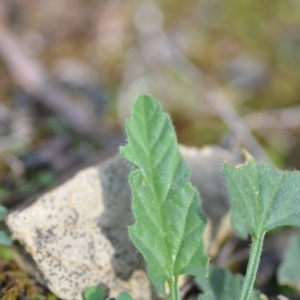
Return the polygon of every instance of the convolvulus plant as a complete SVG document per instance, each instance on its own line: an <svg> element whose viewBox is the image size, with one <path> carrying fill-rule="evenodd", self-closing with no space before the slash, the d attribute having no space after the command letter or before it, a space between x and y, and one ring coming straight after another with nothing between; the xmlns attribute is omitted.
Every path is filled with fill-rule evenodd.
<svg viewBox="0 0 300 300"><path fill-rule="evenodd" d="M300 227L300 173L280 171L249 159L244 165L234 166L225 163L223 169L229 192L231 203L231 219L233 227L240 237L245 238L250 234L252 239L249 262L245 278L230 275L227 271L211 268L208 277L208 269L209 259L205 253L203 234L206 224L206 218L201 208L201 201L196 190L191 185L189 179L190 172L179 151L175 132L169 116L163 112L159 103L148 95L140 95L133 106L132 117L126 122L127 145L120 149L121 155L135 167L129 177L132 196L132 209L135 220L135 224L129 227L129 235L136 247L143 255L147 263L147 273L152 283L162 295L166 295L165 282L169 285L171 300L179 300L178 277L184 273L198 277L197 282L205 293L198 298L204 300L255 300L266 298L253 290L264 240L265 234L269 231L280 226L295 226ZM219 285L221 277L223 286Z"/></svg>
<svg viewBox="0 0 300 300"><path fill-rule="evenodd" d="M160 293L165 295L165 283L168 282L172 299L179 300L178 277L183 274L198 276L207 276L208 264L209 260L205 253L205 247L203 237L206 224L206 217L201 209L201 203L197 190L193 188L189 180L190 170L179 152L176 135L169 116L161 111L160 104L148 96L142 94L135 103L132 118L126 122L126 129L128 144L120 149L120 153L137 168L128 176L132 193L132 209L135 219L135 224L129 228L129 234L136 247L143 255L147 263L147 272L150 279Z"/></svg>

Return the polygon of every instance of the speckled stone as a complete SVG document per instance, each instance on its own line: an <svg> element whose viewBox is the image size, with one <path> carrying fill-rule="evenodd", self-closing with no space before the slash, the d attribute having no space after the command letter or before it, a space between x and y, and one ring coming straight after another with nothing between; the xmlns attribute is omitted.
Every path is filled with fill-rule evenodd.
<svg viewBox="0 0 300 300"><path fill-rule="evenodd" d="M114 297L121 291L126 290L132 293L134 299L144 300L155 299L156 297L145 274L143 260L132 244L128 237L127 228L133 221L130 206L130 193L127 179L130 167L118 154L97 166L91 167L81 171L67 182L47 193L34 201L31 200L26 204L9 213L6 222L12 234L13 239L18 240L32 257L45 283L58 297L68 300L82 300L82 293L87 287L99 284L109 290L109 296ZM181 151L192 170L191 175L192 182L200 191L203 201L203 207L217 225L222 216L229 208L226 191L221 174L221 167L224 160L233 163L241 162L240 156L219 147L207 147L200 149L182 146Z"/></svg>

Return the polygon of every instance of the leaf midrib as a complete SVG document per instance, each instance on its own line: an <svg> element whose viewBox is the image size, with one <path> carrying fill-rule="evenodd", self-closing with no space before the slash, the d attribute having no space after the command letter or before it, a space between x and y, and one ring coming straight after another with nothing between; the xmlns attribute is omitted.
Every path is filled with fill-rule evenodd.
<svg viewBox="0 0 300 300"><path fill-rule="evenodd" d="M145 103L144 101L143 106L143 113L145 117L140 119L143 125L145 133L145 141L147 145L146 149L149 149L147 157L148 159L148 165L152 167L149 168L150 172L149 171L151 179L152 187L154 187L154 180L153 167L151 153L153 149L154 148L150 148L150 146L149 129L147 125L152 123L150 121L146 122L147 118L146 119ZM165 232L165 229L162 220L161 210L159 208L158 212L160 225L163 230L163 237ZM168 249L165 238L163 238L164 246L168 255L168 259L169 263L171 262L170 257L169 249ZM158 198L157 192L155 188L153 188L155 199L156 204L158 204L157 198ZM166 121L166 116L163 113L162 117L165 124ZM155 114L157 109L156 109L150 117L151 120ZM173 264L172 266L172 272L173 270ZM170 277L173 274L169 274ZM158 142L159 138L157 138Z"/></svg>

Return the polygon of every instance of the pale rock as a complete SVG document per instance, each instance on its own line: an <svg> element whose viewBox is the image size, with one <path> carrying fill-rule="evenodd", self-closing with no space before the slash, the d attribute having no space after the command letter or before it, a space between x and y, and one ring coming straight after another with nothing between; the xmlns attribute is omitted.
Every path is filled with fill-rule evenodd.
<svg viewBox="0 0 300 300"><path fill-rule="evenodd" d="M68 300L82 300L82 293L87 287L99 284L108 290L111 297L116 297L118 293L124 290L129 291L135 299L143 300L156 299L156 295L151 287L144 271L144 263L141 256L134 247L128 237L127 227L134 222L130 207L130 192L128 182L128 172L133 168L118 155L115 156L96 166L83 170L65 183L35 200L31 200L8 214L6 221L14 239L20 242L33 259L39 279L43 281L58 297ZM230 151L217 146L208 146L201 149L181 146L180 150L191 169L191 181L200 192L203 202L202 206L215 226L219 224L221 218L228 211L229 207L226 190L221 172L222 164L225 160L235 164L241 162L241 156Z"/></svg>

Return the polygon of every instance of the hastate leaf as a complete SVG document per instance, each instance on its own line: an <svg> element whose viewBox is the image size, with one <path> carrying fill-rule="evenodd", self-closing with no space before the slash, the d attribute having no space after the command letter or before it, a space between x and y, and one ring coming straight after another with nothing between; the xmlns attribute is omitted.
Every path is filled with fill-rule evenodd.
<svg viewBox="0 0 300 300"><path fill-rule="evenodd" d="M256 236L264 234L268 231L280 226L293 226L300 227L300 172L292 172L277 170L268 166L252 161L236 167L228 164L224 164L223 169L226 178L232 206L231 211L231 220L234 228L241 237L246 238L248 234Z"/></svg>
<svg viewBox="0 0 300 300"><path fill-rule="evenodd" d="M151 280L161 293L164 293L164 283L182 274L188 274L198 276L205 276L207 272L208 258L204 251L203 233L206 225L206 218L201 209L201 202L196 189L192 187L189 181L190 171L178 150L176 135L169 116L163 112L159 103L148 95L140 95L134 104L132 116L126 123L126 128L128 144L120 149L121 154L137 168L130 174L129 178L132 194L132 208L135 220L135 224L129 228L129 234L135 245L143 255L147 263L147 271Z"/></svg>

